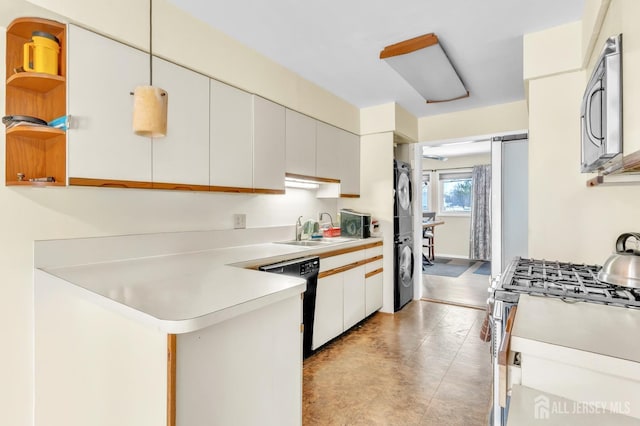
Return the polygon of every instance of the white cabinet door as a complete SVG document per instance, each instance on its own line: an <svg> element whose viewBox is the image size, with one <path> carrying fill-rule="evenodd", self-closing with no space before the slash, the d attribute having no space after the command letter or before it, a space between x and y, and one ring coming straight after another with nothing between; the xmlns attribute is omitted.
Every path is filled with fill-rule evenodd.
<svg viewBox="0 0 640 426"><path fill-rule="evenodd" d="M340 175L341 185L340 190L341 194L350 195L360 195L360 139L357 135L341 130L339 135L340 141L337 157L340 164Z"/></svg>
<svg viewBox="0 0 640 426"><path fill-rule="evenodd" d="M153 85L168 91L168 124L166 137L153 139L153 182L201 185L209 185L209 78L205 76L158 58L153 57Z"/></svg>
<svg viewBox="0 0 640 426"><path fill-rule="evenodd" d="M359 266L342 273L343 277L343 290L344 298L343 305L344 309L343 316L343 328L345 331L353 326L365 318L365 275L364 266Z"/></svg>
<svg viewBox="0 0 640 426"><path fill-rule="evenodd" d="M254 104L253 151L253 187L258 190L267 190L284 191L285 167L285 108L275 103L254 95L253 100Z"/></svg>
<svg viewBox="0 0 640 426"><path fill-rule="evenodd" d="M149 56L145 53L73 25L68 25L68 112L72 117L72 128L67 132L69 161L68 166L68 176L73 177L152 182L151 139L133 134L132 117L133 97L130 93L139 85L149 85Z"/></svg>
<svg viewBox="0 0 640 426"><path fill-rule="evenodd" d="M251 94L214 80L210 80L210 185L214 186L240 188L252 188L253 184L253 100Z"/></svg>
<svg viewBox="0 0 640 426"><path fill-rule="evenodd" d="M343 274L335 274L322 278L318 279L316 295L316 301L312 345L312 349L316 349L333 338L339 335L343 332Z"/></svg>
<svg viewBox="0 0 640 426"><path fill-rule="evenodd" d="M286 172L306 176L316 176L316 120L294 111L287 109L286 112Z"/></svg>
<svg viewBox="0 0 640 426"><path fill-rule="evenodd" d="M381 308L383 300L383 273L381 272L366 278L365 283L365 316L368 316Z"/></svg>
<svg viewBox="0 0 640 426"><path fill-rule="evenodd" d="M341 179L340 161L339 156L343 155L340 151L340 138L342 130L328 124L321 122L317 122L316 159L316 176L326 178L337 179Z"/></svg>

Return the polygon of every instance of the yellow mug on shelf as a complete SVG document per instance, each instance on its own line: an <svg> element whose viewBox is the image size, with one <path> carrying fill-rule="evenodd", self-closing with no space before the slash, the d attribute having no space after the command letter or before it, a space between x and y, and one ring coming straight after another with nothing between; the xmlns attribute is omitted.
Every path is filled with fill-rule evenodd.
<svg viewBox="0 0 640 426"><path fill-rule="evenodd" d="M54 75L58 75L58 57L60 50L59 42L56 36L49 33L41 31L33 31L31 41L24 44L24 48L23 67L26 72L34 72L45 73Z"/></svg>

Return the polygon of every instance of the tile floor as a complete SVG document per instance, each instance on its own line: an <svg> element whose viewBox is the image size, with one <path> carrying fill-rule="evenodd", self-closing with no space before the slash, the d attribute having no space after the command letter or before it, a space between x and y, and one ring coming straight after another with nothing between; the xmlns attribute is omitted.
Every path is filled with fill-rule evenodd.
<svg viewBox="0 0 640 426"><path fill-rule="evenodd" d="M479 335L485 311L424 301L413 301L393 315L378 313L304 361L303 373L303 425L416 425L461 426L486 425L490 403L491 369L489 344L481 341Z"/></svg>

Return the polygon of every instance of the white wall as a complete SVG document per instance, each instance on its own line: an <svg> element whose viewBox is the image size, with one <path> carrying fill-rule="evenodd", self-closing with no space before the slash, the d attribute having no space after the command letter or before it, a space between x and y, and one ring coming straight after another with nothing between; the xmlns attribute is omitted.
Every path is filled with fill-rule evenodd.
<svg viewBox="0 0 640 426"><path fill-rule="evenodd" d="M613 250L615 240L622 232L638 230L638 210L640 206L640 186L608 186L588 188L585 181L594 175L579 173L580 151L579 108L587 77L591 73L592 60L589 69L579 71L563 70L529 81L529 256L549 259L602 264ZM640 148L640 126L636 118L640 103L640 29L634 22L640 14L640 2L632 0L612 0L602 30L595 28L594 33L600 32L593 54L597 55L601 51L604 38L617 32L623 32L624 124L624 136L625 154ZM600 12L589 9L590 22ZM607 2L589 1L589 5L596 7ZM575 44L574 49L586 51L581 44ZM590 40L587 34L581 40ZM556 33L551 29L550 38ZM525 49L525 57L530 53Z"/></svg>
<svg viewBox="0 0 640 426"><path fill-rule="evenodd" d="M383 312L393 312L393 264L393 236L394 231L393 212L394 195L393 190L394 181L393 164L393 132L385 132L362 136L361 141L361 166L360 170L361 198L357 199L339 199L338 208L351 208L358 211L371 213L373 217L379 220L381 232L385 242L383 252Z"/></svg>
<svg viewBox="0 0 640 426"><path fill-rule="evenodd" d="M433 181L430 185L430 210L437 212L436 218L440 220L444 220L446 224L435 227L435 250L436 256L449 257L468 258L469 252L470 226L470 215L465 216L453 215L444 215L438 214L438 209L439 186L437 181ZM449 157L445 162L436 160L426 159L422 160L422 166L423 170L441 170L445 172L449 169L472 167L475 165L490 164L491 160L490 154L485 154ZM421 184L416 190L421 193ZM437 174L433 174L433 178L437 179Z"/></svg>
<svg viewBox="0 0 640 426"><path fill-rule="evenodd" d="M526 101L514 102L469 110L420 118L418 122L420 142L437 141L471 137L479 135L495 135L528 128L527 106Z"/></svg>

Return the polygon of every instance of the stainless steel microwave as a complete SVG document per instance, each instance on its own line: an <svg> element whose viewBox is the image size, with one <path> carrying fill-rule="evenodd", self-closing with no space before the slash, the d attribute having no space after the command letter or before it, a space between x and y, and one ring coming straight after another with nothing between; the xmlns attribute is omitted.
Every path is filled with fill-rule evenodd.
<svg viewBox="0 0 640 426"><path fill-rule="evenodd" d="M581 107L581 172L585 173L596 172L614 165L621 160L623 139L622 120L622 34L607 39L603 51L595 65L584 94Z"/></svg>

